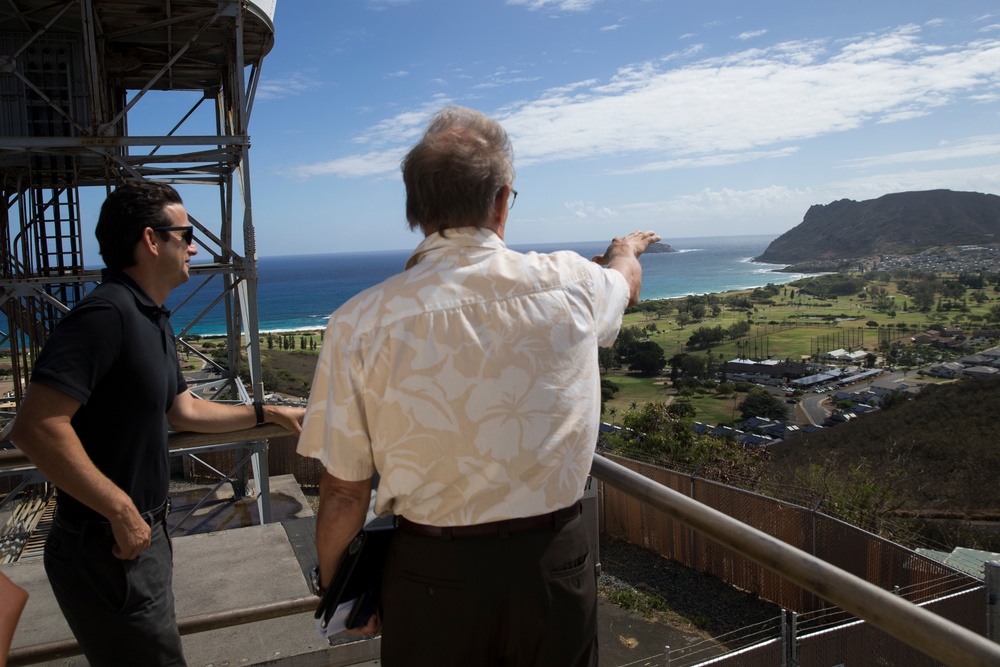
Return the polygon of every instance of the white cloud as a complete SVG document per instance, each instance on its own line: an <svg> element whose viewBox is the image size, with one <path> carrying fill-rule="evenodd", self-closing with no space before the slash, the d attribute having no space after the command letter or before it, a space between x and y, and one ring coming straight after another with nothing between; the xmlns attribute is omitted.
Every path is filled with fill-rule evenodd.
<svg viewBox="0 0 1000 667"><path fill-rule="evenodd" d="M866 126L922 116L946 106L970 100L988 100L1000 90L1000 39L983 39L965 44L931 44L922 39L919 26L910 25L833 43L826 40L801 40L735 52L723 56L674 62L676 55L621 67L610 80L588 79L550 88L535 99L511 103L495 114L511 135L520 166L586 158L609 157L639 159L644 163L633 170L644 171L788 156L789 145ZM356 143L377 147L408 146L419 137L430 114L451 101L440 95L416 109L385 119L356 137ZM384 161L380 151L324 162L341 166L334 173L374 174ZM369 168L359 168L367 156L376 162Z"/></svg>
<svg viewBox="0 0 1000 667"><path fill-rule="evenodd" d="M370 152L297 167L290 170L289 175L295 178L300 179L330 175L347 178L354 178L378 176L385 176L394 172L398 173L401 161L405 153L405 149L400 148L391 150Z"/></svg>
<svg viewBox="0 0 1000 667"><path fill-rule="evenodd" d="M761 215L770 215L776 210L793 209L803 213L802 202L811 201L816 196L812 190L798 190L777 186L771 186L766 188L743 190L728 188L717 189L705 188L693 194L679 196L661 201L634 203L621 207L630 212L642 212L664 216L668 219L691 220L715 220L736 217L757 217Z"/></svg>
<svg viewBox="0 0 1000 667"><path fill-rule="evenodd" d="M761 30L744 32L738 35L736 39L743 41L749 40L758 37L762 36L768 32L765 28Z"/></svg>
<svg viewBox="0 0 1000 667"><path fill-rule="evenodd" d="M575 201L564 202L564 206L578 219L593 219L604 220L614 218L618 215L613 209L596 205L595 202L579 200Z"/></svg>
<svg viewBox="0 0 1000 667"><path fill-rule="evenodd" d="M412 0L367 0L366 4L369 9L379 11L383 11L392 7L408 5L414 1Z"/></svg>
<svg viewBox="0 0 1000 667"><path fill-rule="evenodd" d="M905 164L996 156L1000 155L1000 135L986 135L963 139L959 141L946 142L935 148L897 153L845 161L839 165L844 168L861 169L892 164Z"/></svg>
<svg viewBox="0 0 1000 667"><path fill-rule="evenodd" d="M431 116L443 107L452 103L451 99L439 94L432 99L416 109L406 111L386 119L371 127L354 139L355 143L382 146L392 144L408 146L421 136Z"/></svg>
<svg viewBox="0 0 1000 667"><path fill-rule="evenodd" d="M795 142L852 129L875 122L911 117L996 89L1000 82L1000 41L983 41L938 50L920 44L909 25L900 30L847 42L834 52L826 42L789 42L766 49L755 49L672 68L650 61L621 68L609 82L574 90L554 89L508 113L502 120L515 141L521 165L576 158L637 153L660 154L668 160L751 150L782 143Z"/></svg>
<svg viewBox="0 0 1000 667"><path fill-rule="evenodd" d="M398 71L387 73L384 78L401 78L409 76L409 72L405 70L398 70Z"/></svg>
<svg viewBox="0 0 1000 667"><path fill-rule="evenodd" d="M538 10L579 11L587 11L601 0L507 0L507 5L524 6L533 11Z"/></svg>
<svg viewBox="0 0 1000 667"><path fill-rule="evenodd" d="M256 100L269 100L280 99L293 96L297 96L310 90L322 87L324 84L307 72L294 72L273 77L263 77L257 87Z"/></svg>
<svg viewBox="0 0 1000 667"><path fill-rule="evenodd" d="M549 89L549 94L567 94L577 89L590 87L595 85L598 83L598 79L589 79L583 81L567 84L560 87Z"/></svg>
<svg viewBox="0 0 1000 667"><path fill-rule="evenodd" d="M946 188L958 191L1000 192L1000 163L988 167L914 171L865 176L810 187L792 188L777 185L755 189L707 188L661 200L629 203L620 206L620 217L654 227L659 233L677 237L708 235L720 233L731 234L786 230L800 222L810 206L847 198L857 200L874 199L893 192L916 191Z"/></svg>
<svg viewBox="0 0 1000 667"><path fill-rule="evenodd" d="M658 171L664 171L676 169L686 169L702 167L713 167L726 166L764 159L788 157L799 151L799 147L787 147L787 148L771 151L756 151L740 153L729 153L677 159L667 161L646 163L627 168L616 169L609 172L618 175L626 175Z"/></svg>
<svg viewBox="0 0 1000 667"><path fill-rule="evenodd" d="M493 77L488 81L473 85L473 89L487 89L520 83L532 82L540 79L542 77L515 77L505 78Z"/></svg>
<svg viewBox="0 0 1000 667"><path fill-rule="evenodd" d="M828 201L846 197L861 199L875 198L892 192L944 189L990 193L1000 192L1000 163L982 167L968 167L921 171L908 171L886 174L864 175L856 178L827 185L825 190L830 193Z"/></svg>

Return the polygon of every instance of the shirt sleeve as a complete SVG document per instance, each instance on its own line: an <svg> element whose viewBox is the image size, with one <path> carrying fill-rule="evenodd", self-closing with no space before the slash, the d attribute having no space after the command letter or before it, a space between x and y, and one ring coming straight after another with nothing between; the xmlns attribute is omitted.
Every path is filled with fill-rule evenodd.
<svg viewBox="0 0 1000 667"><path fill-rule="evenodd" d="M94 299L78 306L61 320L44 346L32 372L31 380L58 390L86 405L93 390L112 366L119 353L122 341L121 316L111 303Z"/></svg>
<svg viewBox="0 0 1000 667"><path fill-rule="evenodd" d="M613 345L618 335L624 312L631 296L628 282L623 274L616 270L603 268L595 263L589 262L596 269L595 286L594 315L597 328L597 338L599 347L607 347Z"/></svg>
<svg viewBox="0 0 1000 667"><path fill-rule="evenodd" d="M346 481L361 481L372 477L375 470L365 408L360 355L348 345L354 328L338 320L335 313L327 328L318 361L297 450L300 455L317 459L331 475Z"/></svg>

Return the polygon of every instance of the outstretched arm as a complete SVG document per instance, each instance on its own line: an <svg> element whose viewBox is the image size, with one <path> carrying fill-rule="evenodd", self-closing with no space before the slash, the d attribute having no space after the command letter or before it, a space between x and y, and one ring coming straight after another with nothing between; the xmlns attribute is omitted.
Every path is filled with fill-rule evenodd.
<svg viewBox="0 0 1000 667"><path fill-rule="evenodd" d="M642 269L638 258L650 244L660 241L661 237L651 231L635 231L624 237L615 237L604 254L593 257L593 261L622 273L628 282L630 293L629 306L635 305L639 300L642 282Z"/></svg>
<svg viewBox="0 0 1000 667"><path fill-rule="evenodd" d="M167 415L171 428L178 432L185 431L203 433L219 433L252 428L258 424L254 407L249 405L232 405L217 403L196 398L187 390L177 395ZM299 434L306 409L283 406L263 405L263 410L265 422L278 424L295 434Z"/></svg>

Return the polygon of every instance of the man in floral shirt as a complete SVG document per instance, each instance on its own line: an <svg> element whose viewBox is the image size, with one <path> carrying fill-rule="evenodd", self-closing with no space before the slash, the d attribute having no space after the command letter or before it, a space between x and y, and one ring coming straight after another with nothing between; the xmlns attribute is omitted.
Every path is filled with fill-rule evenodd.
<svg viewBox="0 0 1000 667"><path fill-rule="evenodd" d="M452 107L441 111L402 163L409 225L425 235L403 272L353 298L330 316L298 451L325 464L317 529L320 583L327 585L348 542L362 526L375 472L379 473L375 512L396 514L399 527L385 568L382 596L382 659L386 665L593 665L597 658L595 569L579 507L596 442L600 408L597 348L614 343L625 307L637 302L641 286L640 254L660 237L639 231L613 240L606 253L589 261L572 252L522 254L508 249L503 242L509 209L515 200L513 154L507 135L498 123L471 109ZM374 617L365 632L379 629Z"/></svg>

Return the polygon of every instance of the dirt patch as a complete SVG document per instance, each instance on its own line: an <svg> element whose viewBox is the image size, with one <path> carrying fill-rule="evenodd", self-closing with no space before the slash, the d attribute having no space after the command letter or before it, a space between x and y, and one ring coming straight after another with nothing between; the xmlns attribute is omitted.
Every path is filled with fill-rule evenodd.
<svg viewBox="0 0 1000 667"><path fill-rule="evenodd" d="M304 398L308 397L313 379L318 358L318 352L306 351L267 350L262 352L262 371L265 389L269 392Z"/></svg>
<svg viewBox="0 0 1000 667"><path fill-rule="evenodd" d="M262 363L270 367L279 368L300 376L311 382L314 374L319 354L314 352L271 350L264 350L262 354Z"/></svg>

